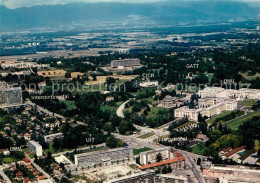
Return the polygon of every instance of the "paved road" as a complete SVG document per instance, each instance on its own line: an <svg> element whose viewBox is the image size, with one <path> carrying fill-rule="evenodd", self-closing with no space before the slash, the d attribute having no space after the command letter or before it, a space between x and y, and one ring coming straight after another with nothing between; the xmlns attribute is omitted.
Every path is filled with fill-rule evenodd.
<svg viewBox="0 0 260 183"><path fill-rule="evenodd" d="M47 173L39 166L31 160L32 161L32 165L39 171L47 178L53 182L55 182L53 178Z"/></svg>
<svg viewBox="0 0 260 183"><path fill-rule="evenodd" d="M5 182L3 183L12 183L10 179L5 175L1 166L0 167L0 174L3 178Z"/></svg>
<svg viewBox="0 0 260 183"><path fill-rule="evenodd" d="M24 103L34 106L38 107L37 108L37 111L40 112L42 112L50 116L54 116L62 119L65 118L65 117L59 114L55 113L52 112L32 102L31 100L27 99L28 100ZM86 126L88 125L82 122L78 121L77 122L78 125L82 125Z"/></svg>
<svg viewBox="0 0 260 183"><path fill-rule="evenodd" d="M52 154L53 158L54 157L66 154L67 153L71 153L75 150L81 151L82 149L82 151L90 149L90 146L87 147L79 148L71 150L58 153ZM104 143L100 144L94 146L98 147L101 147L107 145Z"/></svg>
<svg viewBox="0 0 260 183"><path fill-rule="evenodd" d="M125 108L125 104L129 102L131 99L129 99L129 100L120 105L116 112L117 116L122 117L120 118L124 118L125 117L123 111Z"/></svg>

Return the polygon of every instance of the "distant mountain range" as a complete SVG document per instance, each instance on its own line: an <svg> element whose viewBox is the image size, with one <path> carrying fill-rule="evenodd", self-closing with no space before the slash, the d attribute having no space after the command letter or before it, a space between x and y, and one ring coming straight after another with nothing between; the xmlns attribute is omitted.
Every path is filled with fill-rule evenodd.
<svg viewBox="0 0 260 183"><path fill-rule="evenodd" d="M259 12L259 9L251 7L244 2L226 1L165 1L167 2L149 3L88 3L73 3L62 5L43 5L13 9L9 9L4 6L0 6L0 32L23 30L34 28L56 28L62 26L69 26L77 24L85 24L90 23L94 24L99 22L109 22L113 21L117 22L128 20L130 24L143 19L141 22L149 21L160 24L171 25L183 22L189 22L217 21L238 20L256 17Z"/></svg>

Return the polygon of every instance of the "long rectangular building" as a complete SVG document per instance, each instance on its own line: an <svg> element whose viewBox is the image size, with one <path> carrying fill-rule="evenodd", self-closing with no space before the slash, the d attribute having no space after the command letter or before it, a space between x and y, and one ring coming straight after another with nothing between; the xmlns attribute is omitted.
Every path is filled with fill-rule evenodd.
<svg viewBox="0 0 260 183"><path fill-rule="evenodd" d="M101 151L97 151L95 152L78 154L74 155L75 163L75 165L85 167L91 166L99 164L107 163L111 163L112 161L123 160L131 159L133 156L133 149L128 147L121 147L123 148L118 148Z"/></svg>
<svg viewBox="0 0 260 183"><path fill-rule="evenodd" d="M49 142L47 143L54 142L52 141L56 138L63 138L63 133L55 133L57 134L52 134L44 136L44 137L45 142Z"/></svg>
<svg viewBox="0 0 260 183"><path fill-rule="evenodd" d="M113 68L124 67L128 67L141 66L140 61L140 59L125 59L121 60L113 60L111 63L111 67Z"/></svg>

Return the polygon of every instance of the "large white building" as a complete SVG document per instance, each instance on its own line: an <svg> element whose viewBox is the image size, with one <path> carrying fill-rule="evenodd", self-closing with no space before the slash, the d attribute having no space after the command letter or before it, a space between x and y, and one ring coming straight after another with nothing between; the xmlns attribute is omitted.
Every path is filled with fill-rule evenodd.
<svg viewBox="0 0 260 183"><path fill-rule="evenodd" d="M258 89L252 89L242 88L238 90L230 89L226 89L218 87L208 87L206 88L198 91L198 95L202 98L209 97L232 97L237 99L238 100L250 99L255 100L259 100L260 98L260 90Z"/></svg>
<svg viewBox="0 0 260 183"><path fill-rule="evenodd" d="M75 163L75 165L85 167L101 164L106 163L110 163L114 161L120 160L124 160L131 159L133 156L133 149L128 147L121 147L123 148L108 149L110 150L102 151L97 151L95 152L78 154L74 155Z"/></svg>
<svg viewBox="0 0 260 183"><path fill-rule="evenodd" d="M205 97L207 98L202 98L198 100L198 108L194 109L189 109L189 107L188 106L184 106L175 110L175 117L179 118L183 118L187 117L190 120L194 121L198 121L198 117L200 113L203 116L211 117L215 115L219 114L224 111L232 111L237 109L237 102L235 99L231 99L212 97Z"/></svg>
<svg viewBox="0 0 260 183"><path fill-rule="evenodd" d="M156 157L158 153L159 155L159 152L162 156L162 160L165 160L170 159L174 156L171 156L171 147L164 147L166 148L162 148L158 149L145 152L141 152L140 155L140 161L141 165L147 165L147 164L156 162Z"/></svg>
<svg viewBox="0 0 260 183"><path fill-rule="evenodd" d="M140 59L124 59L122 60L112 60L111 63L111 68L117 68L132 67L141 66L140 61Z"/></svg>
<svg viewBox="0 0 260 183"><path fill-rule="evenodd" d="M42 147L38 142L31 140L33 141L29 141L28 144L28 146L29 150L33 153L38 157L43 155Z"/></svg>

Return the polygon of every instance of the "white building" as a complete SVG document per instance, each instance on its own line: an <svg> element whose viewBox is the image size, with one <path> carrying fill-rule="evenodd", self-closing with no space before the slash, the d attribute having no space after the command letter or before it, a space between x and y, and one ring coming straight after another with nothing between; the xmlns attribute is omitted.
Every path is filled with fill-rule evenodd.
<svg viewBox="0 0 260 183"><path fill-rule="evenodd" d="M35 154L36 154L37 158L38 157L43 155L42 147L38 142L31 140L33 141L29 141L28 143L28 147L31 152Z"/></svg>
<svg viewBox="0 0 260 183"><path fill-rule="evenodd" d="M155 87L159 85L159 82L157 81L149 81L147 82L143 82L139 84L141 87Z"/></svg>
<svg viewBox="0 0 260 183"><path fill-rule="evenodd" d="M55 133L57 134L52 134L44 136L44 138L45 142L50 143L51 141L52 143L55 138L63 138L63 133Z"/></svg>
<svg viewBox="0 0 260 183"><path fill-rule="evenodd" d="M170 159L174 156L171 156L171 147L164 147L166 148L162 148L158 149L145 152L141 152L140 155L140 161L141 165L147 165L148 163L152 163L156 162L156 156L160 153L162 156L162 160L165 160Z"/></svg>
<svg viewBox="0 0 260 183"><path fill-rule="evenodd" d="M110 150L102 151L98 151L89 153L75 154L74 157L75 161L75 165L85 167L101 164L106 163L110 163L114 161L120 160L124 160L131 159L133 156L133 149L128 147L121 147L123 148L108 149Z"/></svg>
<svg viewBox="0 0 260 183"><path fill-rule="evenodd" d="M258 89L252 89L242 88L238 90L230 89L226 89L218 87L208 87L206 88L198 91L198 95L202 98L211 97L227 97L225 98L231 97L235 98L238 100L250 99L255 100L259 100L260 98L260 90Z"/></svg>
<svg viewBox="0 0 260 183"><path fill-rule="evenodd" d="M188 106L184 106L175 110L175 117L179 118L183 118L187 117L190 120L194 121L198 121L198 117L200 113L203 116L211 117L215 115L219 114L224 111L232 111L237 109L237 102L235 99L231 99L212 97L205 97L207 98L202 98L198 100L198 108L194 109L190 109Z"/></svg>

